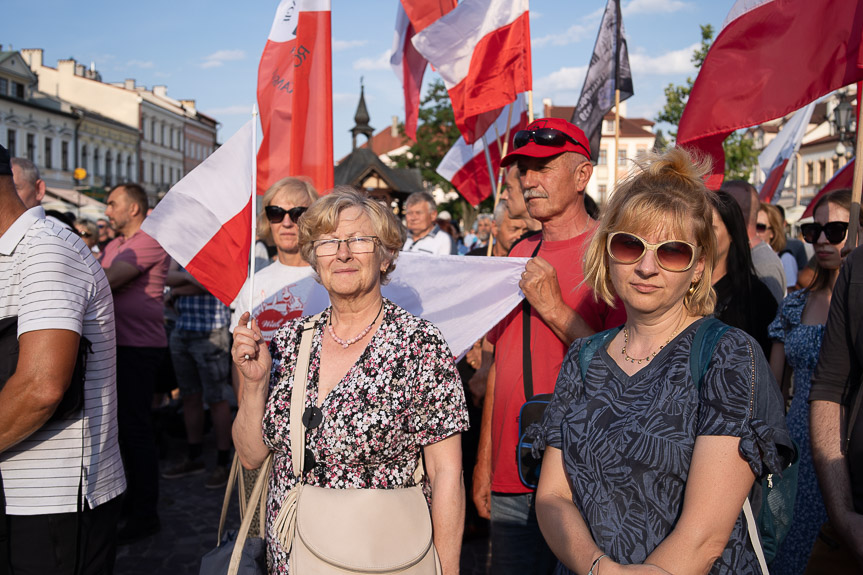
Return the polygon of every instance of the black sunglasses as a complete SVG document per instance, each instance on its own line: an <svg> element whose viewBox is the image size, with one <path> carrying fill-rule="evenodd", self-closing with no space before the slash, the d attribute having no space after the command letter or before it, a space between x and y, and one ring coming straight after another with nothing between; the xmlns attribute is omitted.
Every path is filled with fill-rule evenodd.
<svg viewBox="0 0 863 575"><path fill-rule="evenodd" d="M517 132L514 137L513 144L514 149L520 148L532 141L541 146L554 147L562 147L568 142L587 150L582 144L567 134L559 130L551 128L542 128L534 130L521 130Z"/></svg>
<svg viewBox="0 0 863 575"><path fill-rule="evenodd" d="M300 217L307 209L307 207L296 207L286 210L278 206L266 206L265 209L266 216L269 222L273 224L280 224L284 219L285 215L287 215L293 223L297 223Z"/></svg>
<svg viewBox="0 0 863 575"><path fill-rule="evenodd" d="M323 421L323 413L321 409L316 406L309 406L304 412L302 416L302 422L304 427L308 430L314 429L321 425ZM304 453L304 467L303 472L308 473L316 467L317 463L316 458L313 451L307 447Z"/></svg>
<svg viewBox="0 0 863 575"><path fill-rule="evenodd" d="M815 244L823 231L829 243L834 245L840 243L845 239L848 227L848 222L838 221L833 221L822 225L818 223L809 223L801 225L801 230L804 240L808 243Z"/></svg>
<svg viewBox="0 0 863 575"><path fill-rule="evenodd" d="M769 225L761 223L756 223L756 228L757 232L762 233L767 231Z"/></svg>

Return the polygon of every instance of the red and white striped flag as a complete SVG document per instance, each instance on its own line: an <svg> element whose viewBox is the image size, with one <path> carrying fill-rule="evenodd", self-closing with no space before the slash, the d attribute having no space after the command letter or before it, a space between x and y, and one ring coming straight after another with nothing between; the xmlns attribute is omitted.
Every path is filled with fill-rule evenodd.
<svg viewBox="0 0 863 575"><path fill-rule="evenodd" d="M415 34L454 8L457 3L453 0L403 0L398 3L395 32L390 63L403 88L405 103L405 131L407 136L415 141L418 119L422 81L427 64L426 59L413 47L412 40Z"/></svg>
<svg viewBox="0 0 863 575"><path fill-rule="evenodd" d="M802 219L814 216L814 209L819 200L825 195L835 190L846 188L852 188L854 167L856 159L852 158L839 170L834 175L816 195L811 200L800 219Z"/></svg>
<svg viewBox="0 0 863 575"><path fill-rule="evenodd" d="M453 145L436 169L437 173L449 181L468 202L475 206L494 192L494 184L491 182L482 142L478 142L471 145L467 144L462 137ZM506 134L509 111L504 109L486 133L493 170L496 174L500 166L501 152L498 143L502 146ZM512 105L512 116L509 135L510 144L515 132L526 127L528 122L527 111L523 97L519 96ZM508 149L512 149L511 144Z"/></svg>
<svg viewBox="0 0 863 575"><path fill-rule="evenodd" d="M779 198L775 193L780 186L785 180L793 163L791 159L798 150L808 127L816 102L812 102L796 112L782 128L777 136L767 145L759 156L758 163L761 170L766 175L766 179L759 192L761 201L776 203Z"/></svg>
<svg viewBox="0 0 863 575"><path fill-rule="evenodd" d="M698 150L714 159L714 175L708 185L715 187L721 183L725 165L722 143L733 131L784 116L834 90L863 79L863 43L863 11L858 0L737 0L707 55L694 84L679 125L677 145Z"/></svg>
<svg viewBox="0 0 863 575"><path fill-rule="evenodd" d="M310 178L320 194L333 187L332 73L330 0L281 0L259 65L257 93L263 136L258 155L257 193L262 195L269 186L286 176L305 176Z"/></svg>
<svg viewBox="0 0 863 575"><path fill-rule="evenodd" d="M250 120L235 134L204 161L171 188L144 222L141 229L151 236L182 266L188 271L211 293L228 306L234 301L247 276L251 240L252 176L254 152L254 121Z"/></svg>
<svg viewBox="0 0 863 575"><path fill-rule="evenodd" d="M413 44L443 78L451 99L456 125L467 143L474 144L495 120L503 107L515 100L517 94L532 90L532 79L528 0L463 0L456 8L413 37Z"/></svg>

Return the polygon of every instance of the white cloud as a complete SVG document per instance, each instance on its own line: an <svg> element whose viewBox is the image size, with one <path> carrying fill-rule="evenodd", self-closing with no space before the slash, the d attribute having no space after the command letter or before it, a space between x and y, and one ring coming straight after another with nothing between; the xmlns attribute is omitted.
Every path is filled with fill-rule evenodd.
<svg viewBox="0 0 863 575"><path fill-rule="evenodd" d="M346 50L353 48L365 46L367 44L367 40L332 40L332 49L334 52Z"/></svg>
<svg viewBox="0 0 863 575"><path fill-rule="evenodd" d="M551 34L538 38L532 40L532 47L540 48L548 45L561 46L578 42L584 39L596 34L596 30L592 27L582 24L576 24L569 27L565 32L558 34Z"/></svg>
<svg viewBox="0 0 863 575"><path fill-rule="evenodd" d="M633 0L621 8L625 16L640 13L656 14L657 13L668 13L680 10L688 10L692 8L692 4L681 0Z"/></svg>
<svg viewBox="0 0 863 575"><path fill-rule="evenodd" d="M224 62L244 60L245 56L245 52L242 50L220 50L205 57L201 67L205 69L223 66Z"/></svg>
<svg viewBox="0 0 863 575"><path fill-rule="evenodd" d="M691 61L693 52L700 47L700 44L694 44L682 49L668 52L664 54L654 57L649 56L639 51L630 54L630 66L634 74L656 75L685 74L694 72L695 68Z"/></svg>
<svg viewBox="0 0 863 575"><path fill-rule="evenodd" d="M152 61L131 60L126 63L125 67L133 67L145 69L150 69L155 67L155 63Z"/></svg>
<svg viewBox="0 0 863 575"><path fill-rule="evenodd" d="M252 109L252 105L232 105L219 108L214 108L206 110L204 113L212 117L227 116L233 116L246 115L251 117Z"/></svg>
<svg viewBox="0 0 863 575"><path fill-rule="evenodd" d="M391 50L387 49L378 58L361 58L353 62L353 69L356 70L372 71L381 70L386 70L390 69Z"/></svg>
<svg viewBox="0 0 863 575"><path fill-rule="evenodd" d="M529 16L531 21L536 20L542 17L544 13L541 13L533 9L529 9Z"/></svg>
<svg viewBox="0 0 863 575"><path fill-rule="evenodd" d="M563 67L547 76L537 79L534 83L534 91L543 97L551 97L555 94L559 94L565 92L576 92L576 97L581 90L587 69L587 66L579 67Z"/></svg>

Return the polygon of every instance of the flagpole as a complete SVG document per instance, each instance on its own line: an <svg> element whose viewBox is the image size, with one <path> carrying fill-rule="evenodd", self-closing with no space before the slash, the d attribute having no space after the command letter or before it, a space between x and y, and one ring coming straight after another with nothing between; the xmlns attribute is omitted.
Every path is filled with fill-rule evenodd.
<svg viewBox="0 0 863 575"><path fill-rule="evenodd" d="M532 123L534 120L534 115L533 98L532 89L527 92L528 96L528 123Z"/></svg>
<svg viewBox="0 0 863 575"><path fill-rule="evenodd" d="M257 104L253 105L252 116L253 124L252 128L251 165L251 192L250 199L251 221L251 236L249 260L249 299L248 308L250 316L247 327L251 328L251 324L253 308L255 265L256 220L256 190L257 180L256 157L256 146L257 119L258 115Z"/></svg>
<svg viewBox="0 0 863 575"><path fill-rule="evenodd" d="M863 153L863 141L858 128L852 189L851 205L848 234L848 243L852 249L857 248L859 237L859 223L861 207L861 186L863 186L863 162L859 161ZM860 95L858 91L858 110Z"/></svg>
<svg viewBox="0 0 863 575"><path fill-rule="evenodd" d="M612 160L614 168L614 173L612 193L616 187L618 180L619 135L620 129L620 115L619 111L620 101L620 48L622 39L621 28L621 17L620 0L615 0L615 29L616 33L615 52L615 156Z"/></svg>
<svg viewBox="0 0 863 575"><path fill-rule="evenodd" d="M514 103L509 105L509 108L506 129L502 148L499 146L501 160L506 156L508 149L508 142ZM502 189L503 177L505 170L504 166L500 166L495 191L495 197L493 213L495 212L499 202ZM494 241L494 237L490 235L490 240L488 244L487 256L491 256ZM495 130L497 134L497 128L495 123Z"/></svg>

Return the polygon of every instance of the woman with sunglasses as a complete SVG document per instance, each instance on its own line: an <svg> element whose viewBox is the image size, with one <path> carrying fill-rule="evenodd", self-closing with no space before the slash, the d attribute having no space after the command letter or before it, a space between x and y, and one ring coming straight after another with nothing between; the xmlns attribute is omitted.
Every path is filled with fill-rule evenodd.
<svg viewBox="0 0 863 575"><path fill-rule="evenodd" d="M274 454L267 509L268 564L272 573L288 573L289 551L280 544L275 521L289 492L299 482L334 489L392 489L415 486L414 475L422 455L430 489L434 542L445 574L458 572L465 503L462 471L460 433L468 428L465 398L451 352L437 328L383 298L381 293L405 239L405 231L390 209L361 193L347 187L337 188L311 206L299 221L301 253L314 269L331 302L314 328L303 418L306 429L306 446L301 477L294 476L290 443L289 423L294 374L304 317L289 322L278 331L268 349L255 322L247 330L245 313L236 327L232 357L242 376L245 395L234 424L234 441L242 463L251 469L260 466L270 451Z"/></svg>
<svg viewBox="0 0 863 575"><path fill-rule="evenodd" d="M782 303L775 319L769 327L770 337L774 340L770 363L777 380L782 381L786 371L791 370L793 374L793 396L787 417L787 424L793 438L799 446L800 458L797 492L792 526L770 569L777 574L796 574L803 573L820 528L827 518L826 512L814 470L810 448L808 400L812 377L819 355L834 285L838 277L843 259L841 253L846 241L851 202L851 190L843 189L825 195L818 201L813 212L814 222L800 226L804 240L815 247L815 278L809 287L789 294Z"/></svg>
<svg viewBox="0 0 863 575"><path fill-rule="evenodd" d="M621 573L761 573L749 536L742 505L757 476L783 469L780 444L790 445L784 425L781 397L757 342L739 329L729 328L718 341L698 391L689 371L694 335L716 302L711 283L717 244L712 228L711 192L702 183L707 166L693 164L687 152L676 148L661 155L648 155L612 196L586 255L585 281L610 305L618 295L627 311L625 325L573 343L564 361L553 397L538 430L535 448L546 447L537 495L537 516L545 538L563 565L557 571L606 575ZM581 348L590 341L599 342L592 356L580 365Z"/></svg>
<svg viewBox="0 0 863 575"><path fill-rule="evenodd" d="M795 288L799 271L796 258L790 251L786 250L787 240L784 227L784 219L779 209L771 204L761 202L757 218L756 231L761 240L770 246L779 257L784 269L786 280L786 289L792 292Z"/></svg>

